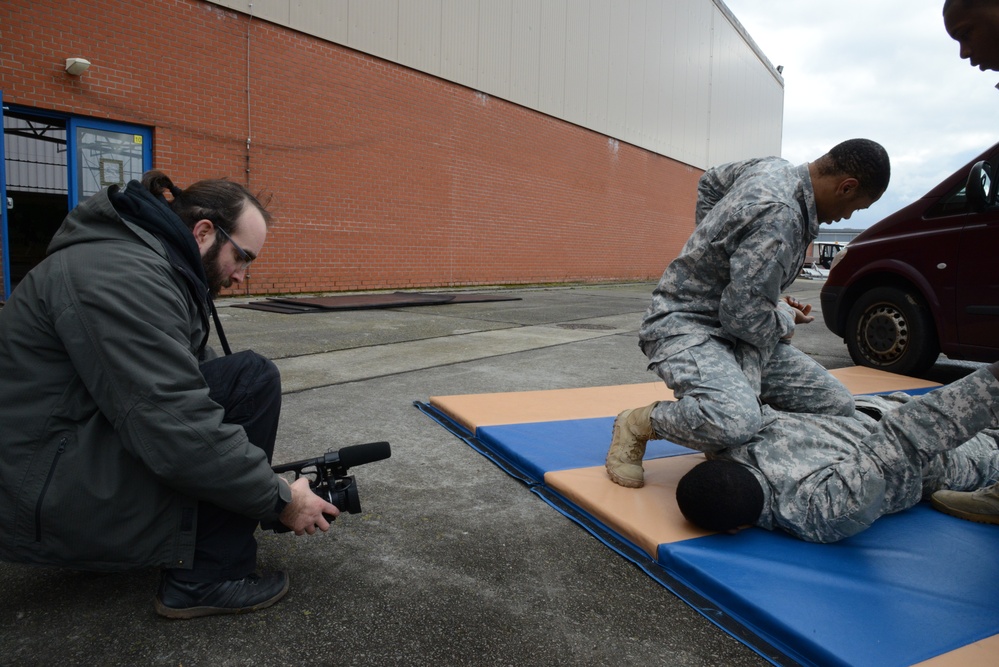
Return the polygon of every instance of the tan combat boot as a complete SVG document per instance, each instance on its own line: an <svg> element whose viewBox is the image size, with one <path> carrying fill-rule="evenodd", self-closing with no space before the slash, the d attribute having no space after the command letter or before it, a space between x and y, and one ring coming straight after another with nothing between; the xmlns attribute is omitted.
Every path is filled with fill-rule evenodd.
<svg viewBox="0 0 999 667"><path fill-rule="evenodd" d="M970 521L999 525L999 484L995 484L989 487L969 492L962 492L947 490L938 491L932 494L931 501L934 508L946 514Z"/></svg>
<svg viewBox="0 0 999 667"><path fill-rule="evenodd" d="M614 423L611 443L607 456L605 466L611 480L620 485L631 488L641 488L644 484L644 471L641 463L645 453L647 441L655 438L650 416L653 409L658 403L654 403L646 407L624 411L619 414Z"/></svg>

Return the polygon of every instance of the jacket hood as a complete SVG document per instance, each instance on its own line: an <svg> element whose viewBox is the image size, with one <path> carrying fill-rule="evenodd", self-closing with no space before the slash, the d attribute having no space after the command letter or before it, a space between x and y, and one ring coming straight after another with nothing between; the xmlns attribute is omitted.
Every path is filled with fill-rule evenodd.
<svg viewBox="0 0 999 667"><path fill-rule="evenodd" d="M47 253L52 254L70 245L107 240L123 240L135 243L144 243L166 258L177 271L182 274L199 308L206 332L199 351L200 357L207 343L210 326L208 322L209 314L213 315L225 352L229 353L228 346L215 313L199 248L192 233L183 222L169 207L165 199L153 195L138 181L132 180L123 190L114 185L90 197L69 213L50 243ZM130 226L133 225L147 232L161 242L156 244Z"/></svg>
<svg viewBox="0 0 999 667"><path fill-rule="evenodd" d="M54 235L47 249L47 254L51 254L71 245L111 239L117 239L134 241L139 237L123 223L108 199L109 188L90 197L70 211ZM153 248L162 254L161 248Z"/></svg>
<svg viewBox="0 0 999 667"><path fill-rule="evenodd" d="M161 197L156 197L137 181L131 181L124 191L114 186L108 190L108 196L115 209L122 217L144 229L160 239L166 247L169 255L178 256L192 272L202 285L208 285L199 249L192 233Z"/></svg>
<svg viewBox="0 0 999 667"><path fill-rule="evenodd" d="M193 282L192 287L200 303L208 300L207 280L199 249L191 232L163 199L156 197L134 179L123 189L114 185L90 197L69 213L48 247L48 255L74 244L113 239L145 242L122 219L154 235L162 243L162 247L149 244L157 253L164 255Z"/></svg>

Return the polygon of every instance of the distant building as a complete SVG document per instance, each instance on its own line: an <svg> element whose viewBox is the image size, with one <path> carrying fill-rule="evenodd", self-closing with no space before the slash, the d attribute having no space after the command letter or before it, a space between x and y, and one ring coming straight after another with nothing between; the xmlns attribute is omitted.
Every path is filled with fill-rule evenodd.
<svg viewBox="0 0 999 667"><path fill-rule="evenodd" d="M820 229L816 239L817 242L831 242L848 243L865 229L861 229L846 228L842 229Z"/></svg>
<svg viewBox="0 0 999 667"><path fill-rule="evenodd" d="M0 186L7 200L2 237L3 293L37 262L66 211L104 186L128 182L155 165L183 187L200 178L226 176L272 195L276 223L244 289L257 294L370 289L651 279L658 277L691 232L697 177L710 165L753 156L781 154L783 79L720 0L589 0L583 12L570 0L227 0L94 0L74 3L33 0L1 2L0 94L3 103L4 155Z"/></svg>

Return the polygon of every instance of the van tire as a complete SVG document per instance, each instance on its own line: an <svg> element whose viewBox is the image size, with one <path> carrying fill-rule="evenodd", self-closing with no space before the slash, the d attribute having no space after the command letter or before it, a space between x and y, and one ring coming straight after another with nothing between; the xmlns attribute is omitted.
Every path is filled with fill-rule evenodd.
<svg viewBox="0 0 999 667"><path fill-rule="evenodd" d="M929 369L935 362L940 353L937 333L931 313L918 293L894 287L877 287L866 292L855 302L848 317L845 340L852 359L856 364L904 375L918 375Z"/></svg>

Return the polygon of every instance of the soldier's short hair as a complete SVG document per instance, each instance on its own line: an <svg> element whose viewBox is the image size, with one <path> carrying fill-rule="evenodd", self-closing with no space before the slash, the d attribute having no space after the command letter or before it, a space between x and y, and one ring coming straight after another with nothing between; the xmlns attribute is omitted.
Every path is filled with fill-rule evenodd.
<svg viewBox="0 0 999 667"><path fill-rule="evenodd" d="M845 141L835 146L815 162L820 175L841 175L855 178L859 181L858 190L863 194L876 199L884 193L890 181L890 161L886 150L879 144L871 140L858 138Z"/></svg>
<svg viewBox="0 0 999 667"><path fill-rule="evenodd" d="M999 0L945 0L942 11L943 15L953 8L968 8L990 6L995 6L999 5Z"/></svg>

